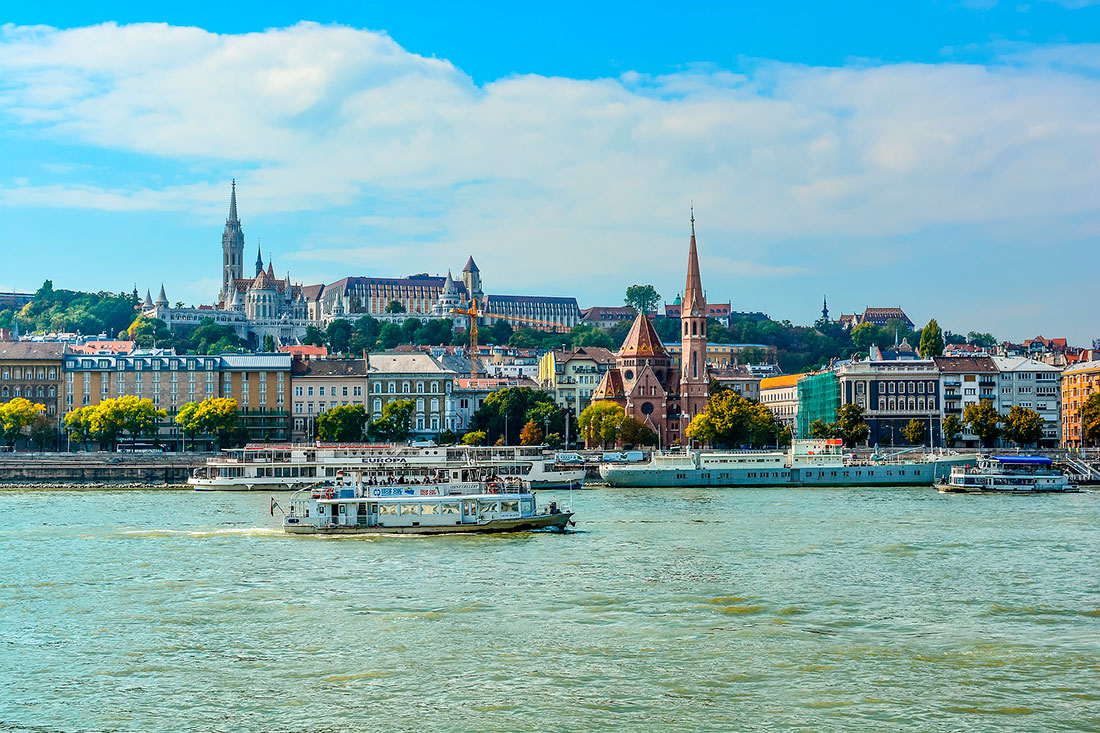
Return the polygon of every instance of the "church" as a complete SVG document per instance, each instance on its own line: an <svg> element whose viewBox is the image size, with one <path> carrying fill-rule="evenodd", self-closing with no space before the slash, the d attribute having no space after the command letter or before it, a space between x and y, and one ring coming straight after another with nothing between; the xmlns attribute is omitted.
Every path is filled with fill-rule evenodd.
<svg viewBox="0 0 1100 733"><path fill-rule="evenodd" d="M706 360L706 345L707 305L702 287L694 225L695 221L692 214L686 284L681 305L681 340L683 357L679 365L675 365L647 315L639 312L616 357L615 365L608 370L593 393L592 401L610 401L622 406L627 416L635 418L659 435L659 446L666 447L683 443L687 427L695 416L706 410L709 400L709 379Z"/></svg>

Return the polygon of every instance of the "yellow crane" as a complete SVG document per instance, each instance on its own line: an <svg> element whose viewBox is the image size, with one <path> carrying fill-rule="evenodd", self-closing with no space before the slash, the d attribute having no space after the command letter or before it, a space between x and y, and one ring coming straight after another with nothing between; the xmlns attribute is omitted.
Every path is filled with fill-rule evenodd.
<svg viewBox="0 0 1100 733"><path fill-rule="evenodd" d="M475 299L469 308L455 308L450 311L451 314L466 316L469 322L468 333L469 331L471 379L478 379L477 355L478 351L478 323L481 318L490 318L503 319L546 327L560 333L565 328L561 324L554 322L522 317L499 314L483 311Z"/></svg>

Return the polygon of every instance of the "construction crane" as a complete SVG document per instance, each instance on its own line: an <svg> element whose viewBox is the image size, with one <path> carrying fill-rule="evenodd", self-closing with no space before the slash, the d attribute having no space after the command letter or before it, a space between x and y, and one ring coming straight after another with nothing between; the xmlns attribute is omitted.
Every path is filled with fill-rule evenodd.
<svg viewBox="0 0 1100 733"><path fill-rule="evenodd" d="M492 318L503 319L552 328L555 333L561 331L565 327L560 323L529 318L499 314L488 312L480 309L475 299L469 308L455 308L450 311L451 314L466 316L469 322L470 364L472 380L478 378L477 356L478 352L478 323L481 318Z"/></svg>

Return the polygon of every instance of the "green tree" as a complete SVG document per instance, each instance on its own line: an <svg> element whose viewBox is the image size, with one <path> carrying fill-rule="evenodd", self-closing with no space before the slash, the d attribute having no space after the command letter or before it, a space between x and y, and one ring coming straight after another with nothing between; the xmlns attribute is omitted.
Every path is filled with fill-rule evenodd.
<svg viewBox="0 0 1100 733"><path fill-rule="evenodd" d="M470 431L462 437L461 442L463 445L474 446L478 446L485 445L487 441L487 435L485 431Z"/></svg>
<svg viewBox="0 0 1100 733"><path fill-rule="evenodd" d="M274 353L276 350L275 340L272 334L265 334L262 347L263 352L268 353Z"/></svg>
<svg viewBox="0 0 1100 733"><path fill-rule="evenodd" d="M833 430L831 424L827 423L821 419L817 419L812 421L809 427L809 437L815 439L827 439L833 437Z"/></svg>
<svg viewBox="0 0 1100 733"><path fill-rule="evenodd" d="M1100 393L1090 395L1079 410L1079 416L1082 426L1082 436L1083 444L1093 444L1100 443Z"/></svg>
<svg viewBox="0 0 1100 733"><path fill-rule="evenodd" d="M460 436L452 430L447 429L439 433L436 440L437 445L452 445L458 442Z"/></svg>
<svg viewBox="0 0 1100 733"><path fill-rule="evenodd" d="M501 345L508 344L514 332L512 325L508 321L502 320L496 320L489 328L481 330L481 333L486 335L487 339L484 343L496 345Z"/></svg>
<svg viewBox="0 0 1100 733"><path fill-rule="evenodd" d="M927 359L942 355L944 350L944 343L943 332L936 320L932 318L921 332L918 352L922 358Z"/></svg>
<svg viewBox="0 0 1100 733"><path fill-rule="evenodd" d="M394 348L402 342L402 328L396 323L386 322L381 328L378 341L380 346L384 349L388 350Z"/></svg>
<svg viewBox="0 0 1100 733"><path fill-rule="evenodd" d="M852 328L850 334L852 344L861 351L868 351L872 345L878 345L883 339L883 334L880 328L871 323L862 323Z"/></svg>
<svg viewBox="0 0 1100 733"><path fill-rule="evenodd" d="M988 400L983 400L978 403L968 405L965 409L963 415L963 421L971 432L976 435L983 447L992 447L1001 433L1000 425L1002 421L1002 417L993 406L992 402Z"/></svg>
<svg viewBox="0 0 1100 733"><path fill-rule="evenodd" d="M607 401L595 401L583 410L578 419L578 427L588 447L613 445L618 437L625 415L623 408L613 402Z"/></svg>
<svg viewBox="0 0 1100 733"><path fill-rule="evenodd" d="M409 399L391 401L384 406L382 416L370 424L369 435L372 439L388 442L400 442L407 439L411 431L411 425L415 407L414 401Z"/></svg>
<svg viewBox="0 0 1100 733"><path fill-rule="evenodd" d="M106 399L95 406L91 414L90 426L92 432L101 446L113 451L117 447L119 436L124 432L127 415L124 408L116 399Z"/></svg>
<svg viewBox="0 0 1100 733"><path fill-rule="evenodd" d="M45 414L39 413L29 427L29 435L30 441L36 445L41 453L45 450L47 445L53 443L56 437L55 423L46 417Z"/></svg>
<svg viewBox="0 0 1100 733"><path fill-rule="evenodd" d="M569 334L569 341L575 347L599 347L611 349L616 347L610 335L602 329L586 324L579 324L572 329Z"/></svg>
<svg viewBox="0 0 1100 733"><path fill-rule="evenodd" d="M964 424L960 418L954 415L949 415L943 418L941 425L941 429L945 445L952 446L962 432Z"/></svg>
<svg viewBox="0 0 1100 733"><path fill-rule="evenodd" d="M1003 437L1021 447L1025 445L1037 445L1043 436L1044 419L1037 411L1017 405L1012 407L1004 420Z"/></svg>
<svg viewBox="0 0 1100 733"><path fill-rule="evenodd" d="M376 350L382 326L378 320L366 314L354 322L353 333L349 341L349 351L353 356Z"/></svg>
<svg viewBox="0 0 1100 733"><path fill-rule="evenodd" d="M703 420L693 420L689 427L697 425L688 436L699 442L728 447L751 446L757 448L777 443L782 429L772 412L757 402L742 397L732 390L726 390L712 395Z"/></svg>
<svg viewBox="0 0 1100 733"><path fill-rule="evenodd" d="M332 408L319 415L316 421L318 438L323 441L336 442L355 442L362 439L367 422L367 415L363 405L344 405Z"/></svg>
<svg viewBox="0 0 1100 733"><path fill-rule="evenodd" d="M167 417L167 411L157 408L152 400L147 398L143 399L133 396L123 396L114 400L116 406L121 412L121 429L129 435L132 443L140 436L156 435L158 421Z"/></svg>
<svg viewBox="0 0 1100 733"><path fill-rule="evenodd" d="M840 406L837 410L837 420L831 425L834 436L843 440L845 446L852 448L857 444L867 440L870 432L869 427L863 417L863 408L854 402Z"/></svg>
<svg viewBox="0 0 1100 733"><path fill-rule="evenodd" d="M302 343L306 345L323 346L327 345L327 339L325 333L315 326L309 325L306 329L305 333L302 339Z"/></svg>
<svg viewBox="0 0 1100 733"><path fill-rule="evenodd" d="M993 335L989 333L971 331L967 334L966 343L980 347L991 348L997 345L997 341Z"/></svg>
<svg viewBox="0 0 1100 733"><path fill-rule="evenodd" d="M471 430L486 430L488 442L494 444L503 437L507 445L516 445L519 439L519 433L526 422L533 419L540 425L543 418L549 415L551 419L551 429L556 429L560 423L557 418L558 412L551 395L544 391L523 387L512 387L497 391L487 396L471 419ZM545 408L539 407L544 404L549 406Z"/></svg>
<svg viewBox="0 0 1100 733"><path fill-rule="evenodd" d="M231 442L239 442L247 436L239 432L239 411L237 402L229 398L207 398L198 403L186 403L175 416L175 421L187 435L193 437L200 434L216 436L219 446L223 448Z"/></svg>
<svg viewBox="0 0 1100 733"><path fill-rule="evenodd" d="M396 314L405 313L406 310L402 303L396 300L392 300L386 305L385 312L388 314Z"/></svg>
<svg viewBox="0 0 1100 733"><path fill-rule="evenodd" d="M139 314L134 320L128 330L129 338L134 341L137 346L144 348L156 347L161 348L168 348L172 346L172 335L164 321Z"/></svg>
<svg viewBox="0 0 1100 733"><path fill-rule="evenodd" d="M335 354L346 354L348 351L353 330L352 326L346 319L337 319L330 322L325 333L326 342L329 352Z"/></svg>
<svg viewBox="0 0 1100 733"><path fill-rule="evenodd" d="M921 445L925 443L928 434L927 425L924 421L917 419L913 419L905 426L901 430L902 437L911 445Z"/></svg>
<svg viewBox="0 0 1100 733"><path fill-rule="evenodd" d="M45 413L45 405L33 403L25 398L18 397L0 405L0 433L7 442L9 447L14 447L15 441L25 436L25 432L33 425L39 416Z"/></svg>
<svg viewBox="0 0 1100 733"><path fill-rule="evenodd" d="M624 300L625 304L633 307L636 311L647 314L656 310L657 306L660 301L660 295L652 285L644 285L636 284L627 288Z"/></svg>
<svg viewBox="0 0 1100 733"><path fill-rule="evenodd" d="M714 445L717 439L718 432L714 420L709 411L705 411L694 416L685 431L687 437L696 444L703 445Z"/></svg>
<svg viewBox="0 0 1100 733"><path fill-rule="evenodd" d="M629 416L624 419L620 429L619 439L624 446L654 446L658 444L658 434L644 423L633 416Z"/></svg>

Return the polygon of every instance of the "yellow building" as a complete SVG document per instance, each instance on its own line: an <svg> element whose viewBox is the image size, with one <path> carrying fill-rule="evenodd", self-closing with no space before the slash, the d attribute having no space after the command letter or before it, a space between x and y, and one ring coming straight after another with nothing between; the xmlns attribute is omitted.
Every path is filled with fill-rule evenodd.
<svg viewBox="0 0 1100 733"><path fill-rule="evenodd" d="M1091 395L1100 393L1100 360L1094 360L1068 367L1063 371L1061 383L1062 409L1062 421L1061 434L1063 447L1082 448L1082 424L1080 410Z"/></svg>

